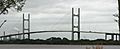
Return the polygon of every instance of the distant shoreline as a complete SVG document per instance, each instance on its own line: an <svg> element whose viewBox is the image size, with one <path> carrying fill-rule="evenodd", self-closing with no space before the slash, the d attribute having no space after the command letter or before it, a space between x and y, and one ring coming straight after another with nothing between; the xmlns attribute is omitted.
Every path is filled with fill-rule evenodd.
<svg viewBox="0 0 120 49"><path fill-rule="evenodd" d="M3 44L18 44L23 45L21 44L30 45L32 44L33 45L120 45L120 41L69 41L71 40L65 41L45 41L47 40L40 41L42 40L37 41L25 40L23 41L0 41L0 45Z"/></svg>

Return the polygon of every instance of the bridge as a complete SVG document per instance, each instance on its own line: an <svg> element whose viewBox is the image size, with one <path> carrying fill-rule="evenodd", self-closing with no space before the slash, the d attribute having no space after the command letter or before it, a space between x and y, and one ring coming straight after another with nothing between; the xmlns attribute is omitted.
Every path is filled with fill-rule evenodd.
<svg viewBox="0 0 120 49"><path fill-rule="evenodd" d="M0 38L13 36L26 34L32 34L37 33L41 33L54 32L73 32L71 31L34 31L34 32L22 33L17 34L13 34L2 36L0 36ZM97 32L85 31L81 31L79 32L86 33L90 33L103 34L109 34L111 33L103 32ZM77 30L76 32L78 32Z"/></svg>
<svg viewBox="0 0 120 49"><path fill-rule="evenodd" d="M120 34L118 33L112 33L104 32L90 31L80 31L80 8L78 8L78 14L74 14L74 8L72 8L72 31L64 31L60 30L56 31L36 31L30 32L30 14L28 14L28 19L25 19L24 17L24 13L23 16L23 32L22 32L18 34L12 34L8 35L0 36L1 40L3 37L3 39L9 37L10 40L12 36L14 36L23 35L23 39L25 39L25 36L27 33L28 37L26 38L30 39L30 34L41 33L54 32L72 32L72 40L74 40L74 33L77 33L78 37L77 37L79 41L80 39L80 33L92 33L101 34L105 34L105 40L107 40L107 35L111 35L111 39L114 40L114 34L116 36L116 40L117 40L117 36L120 36ZM73 18L77 17L78 18L77 21L78 22L76 26L74 22L76 20ZM26 29L25 26L25 22L29 22L26 24L28 25ZM76 29L76 30L75 31L75 29ZM28 32L25 32L26 31Z"/></svg>
<svg viewBox="0 0 120 49"><path fill-rule="evenodd" d="M16 36L25 34L29 34L42 33L55 32L73 32L71 31L36 31L32 32L22 33L17 34L13 34L2 36L0 36L0 38L5 38L9 37L11 39L12 36ZM112 35L111 39L112 38L113 41L114 39L113 35L119 35L119 33L114 33L102 32L98 32L86 31L79 31L82 33L92 33L99 34ZM107 36L105 36L105 39L107 39ZM77 30L76 32L78 32ZM116 39L117 39L117 38L116 37Z"/></svg>

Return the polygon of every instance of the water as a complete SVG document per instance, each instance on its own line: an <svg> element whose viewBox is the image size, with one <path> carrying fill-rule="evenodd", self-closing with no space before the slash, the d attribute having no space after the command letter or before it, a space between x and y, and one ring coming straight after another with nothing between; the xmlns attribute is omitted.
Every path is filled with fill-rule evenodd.
<svg viewBox="0 0 120 49"><path fill-rule="evenodd" d="M0 49L86 49L86 46L89 47L95 46L93 45L0 45ZM104 44L103 49L120 49L120 46L118 45L105 45Z"/></svg>

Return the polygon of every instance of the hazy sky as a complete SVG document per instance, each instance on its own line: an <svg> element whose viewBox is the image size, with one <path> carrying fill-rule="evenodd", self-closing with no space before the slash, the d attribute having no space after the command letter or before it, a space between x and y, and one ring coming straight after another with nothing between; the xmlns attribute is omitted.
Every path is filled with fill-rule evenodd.
<svg viewBox="0 0 120 49"><path fill-rule="evenodd" d="M22 12L16 12L15 10L11 9L9 13L10 14L4 15L0 15L0 23L4 22L2 21L6 19L7 19L7 23L5 23L2 27L1 29L0 27L1 36L3 31L6 31L6 34L13 34L18 32L16 31L22 31L22 14L25 13L27 17L28 12L29 13L31 14L31 31L49 30L71 30L71 9L72 7L76 8L80 8L81 12L80 10L81 18L81 30L91 31L95 31L110 32L118 32L118 27L116 22L114 22L115 17L114 19L113 15L114 13L118 13L117 8L118 8L117 5L117 0L27 0ZM35 38L48 38L53 36L56 37L66 37L70 39L71 33L44 33L40 34L35 34L30 37ZM93 39L97 39L93 37L103 38L104 35L88 34L83 34L82 33L81 38Z"/></svg>

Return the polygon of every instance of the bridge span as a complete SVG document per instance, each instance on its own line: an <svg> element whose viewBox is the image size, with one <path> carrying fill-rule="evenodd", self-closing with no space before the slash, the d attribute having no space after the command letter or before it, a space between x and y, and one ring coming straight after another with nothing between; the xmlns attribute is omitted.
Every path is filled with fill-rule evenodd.
<svg viewBox="0 0 120 49"><path fill-rule="evenodd" d="M30 34L41 33L54 32L73 32L71 31L33 31L33 32L21 33L17 34L13 34L2 36L0 36L0 38L8 37L20 35L26 34ZM81 31L79 32L81 33L90 33L103 34L120 34L118 33L113 33L103 32L99 32L87 31ZM80 31L77 31L74 32L78 32Z"/></svg>

